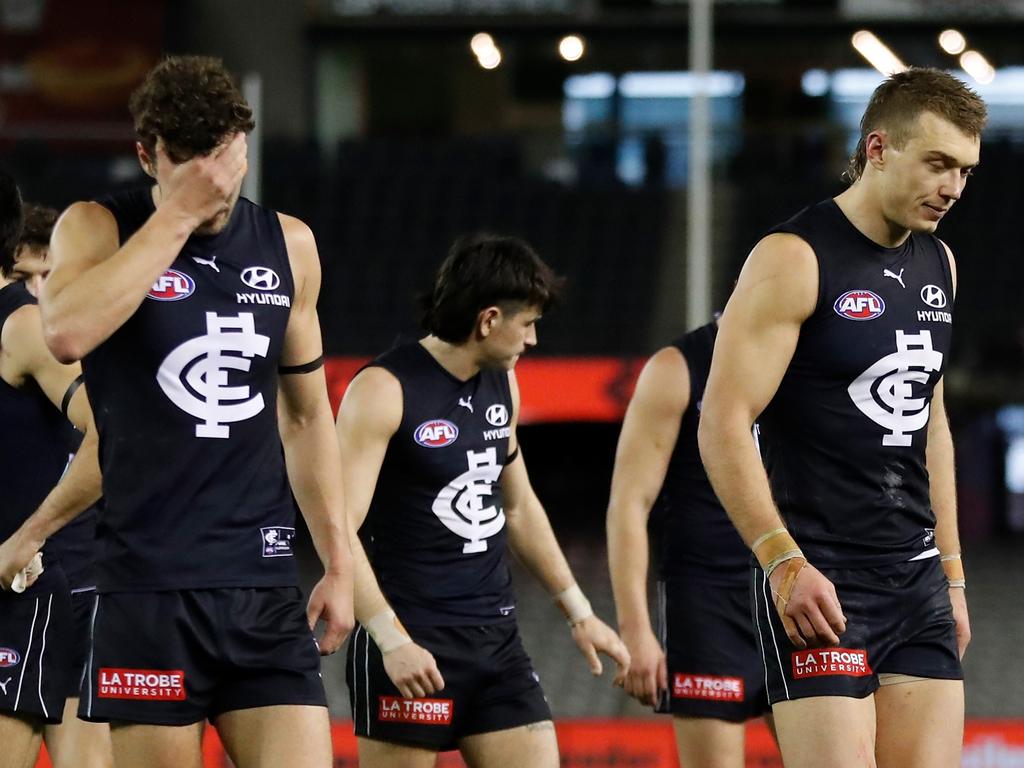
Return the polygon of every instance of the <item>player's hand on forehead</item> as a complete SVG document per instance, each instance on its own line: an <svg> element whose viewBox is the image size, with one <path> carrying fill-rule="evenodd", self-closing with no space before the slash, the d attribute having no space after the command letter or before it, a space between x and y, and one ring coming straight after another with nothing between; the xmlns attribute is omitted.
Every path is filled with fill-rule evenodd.
<svg viewBox="0 0 1024 768"><path fill-rule="evenodd" d="M157 163L173 169L161 189L164 202L180 206L184 212L196 218L200 222L210 219L223 209L226 203L238 189L247 169L247 146L244 133L239 132L209 154L197 156L176 165L168 155L166 145L159 139L156 146Z"/></svg>

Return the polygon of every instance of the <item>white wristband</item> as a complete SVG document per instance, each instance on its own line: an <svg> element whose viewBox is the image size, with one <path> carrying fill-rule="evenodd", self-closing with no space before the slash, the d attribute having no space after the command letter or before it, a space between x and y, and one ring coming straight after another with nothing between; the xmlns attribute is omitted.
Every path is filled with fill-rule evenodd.
<svg viewBox="0 0 1024 768"><path fill-rule="evenodd" d="M571 587L553 596L554 600L566 617L568 624L572 627L594 615L591 605L577 584L573 584Z"/></svg>
<svg viewBox="0 0 1024 768"><path fill-rule="evenodd" d="M364 624L365 629L377 645L382 654L387 654L402 646L412 642L412 640L404 629L393 610L387 609L375 615Z"/></svg>
<svg viewBox="0 0 1024 768"><path fill-rule="evenodd" d="M44 569L42 562L42 556L40 552L37 552L27 566L16 574L11 585L11 590L16 593L23 593L27 587L29 578L36 578L43 573Z"/></svg>

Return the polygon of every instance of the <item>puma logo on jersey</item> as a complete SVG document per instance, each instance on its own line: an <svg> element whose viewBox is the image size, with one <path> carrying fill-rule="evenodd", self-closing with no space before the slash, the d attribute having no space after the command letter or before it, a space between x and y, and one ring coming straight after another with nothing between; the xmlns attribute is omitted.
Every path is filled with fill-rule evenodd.
<svg viewBox="0 0 1024 768"><path fill-rule="evenodd" d="M926 330L916 334L896 330L896 351L880 359L861 374L848 388L848 393L857 408L870 419L888 431L882 438L882 446L912 446L913 433L927 426L930 410L930 397L914 396L915 384L922 395L931 374L942 370L943 354L933 349L931 332Z"/></svg>
<svg viewBox="0 0 1024 768"><path fill-rule="evenodd" d="M856 321L866 321L875 319L881 316L885 310L885 304L881 297L869 290L853 290L845 293L838 298L834 305L834 311L842 317Z"/></svg>
<svg viewBox="0 0 1024 768"><path fill-rule="evenodd" d="M474 412L472 401L472 396L466 398L459 397L458 405L467 409L472 413Z"/></svg>
<svg viewBox="0 0 1024 768"><path fill-rule="evenodd" d="M213 269L215 272L220 273L219 267L216 264L216 253L209 259L205 259L195 256L191 257L194 262L200 265L207 266Z"/></svg>
<svg viewBox="0 0 1024 768"><path fill-rule="evenodd" d="M888 277L894 279L900 283L901 287L906 288L902 276L906 268L901 268L899 274L894 273L888 269L883 270L883 277Z"/></svg>
<svg viewBox="0 0 1024 768"><path fill-rule="evenodd" d="M0 689L6 697L7 694L7 686L11 681L14 677L8 677L6 681L0 682Z"/></svg>
<svg viewBox="0 0 1024 768"><path fill-rule="evenodd" d="M206 312L207 333L182 343L167 355L157 372L157 383L175 406L202 421L195 428L195 437L225 439L231 437L228 424L251 419L266 407L262 393L252 393L248 385L229 386L230 371L249 372L253 357L267 357L270 341L268 336L256 333L254 315L243 312L236 316L220 316L212 312Z"/></svg>
<svg viewBox="0 0 1024 768"><path fill-rule="evenodd" d="M491 447L480 452L466 451L468 470L452 480L439 492L432 505L432 511L449 530L467 541L463 544L463 554L471 554L487 551L488 545L487 539L500 531L504 526L505 518L502 508L493 503L493 486L499 479L503 466L497 462L497 448Z"/></svg>

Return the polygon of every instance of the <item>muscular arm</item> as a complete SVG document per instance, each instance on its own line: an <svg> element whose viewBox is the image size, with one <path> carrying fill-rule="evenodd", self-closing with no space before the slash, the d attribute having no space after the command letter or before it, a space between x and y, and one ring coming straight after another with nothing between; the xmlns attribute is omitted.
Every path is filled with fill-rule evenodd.
<svg viewBox="0 0 1024 768"><path fill-rule="evenodd" d="M0 547L0 587L7 589L14 577L45 544L45 540L94 503L101 495L101 481L97 450L97 434L84 389L80 386L69 404L69 417L85 436L72 462L60 481L14 535ZM3 373L5 379L18 386L29 380L35 381L57 410L61 408L64 396L72 382L81 374L78 364L65 365L58 362L50 355L44 341L40 316L37 306L26 306L11 315L4 326L0 347L3 351Z"/></svg>
<svg viewBox="0 0 1024 768"><path fill-rule="evenodd" d="M818 281L816 256L806 242L791 234L773 234L760 241L748 258L736 288L721 319L698 432L701 456L715 491L744 541L751 547L770 532L785 528L772 498L767 476L750 431L754 422L774 396L796 349L802 323L815 311ZM781 567L774 571L783 580L793 577L784 587L773 577L772 586L779 598L778 609L792 641L801 648L805 642L837 644L837 632L844 628L833 586L811 567L804 569L807 575ZM785 536L777 536L775 542L790 540Z"/></svg>
<svg viewBox="0 0 1024 768"><path fill-rule="evenodd" d="M278 418L289 480L325 571L324 577L311 594L309 609L310 626L322 617L327 625L320 650L327 655L337 650L352 627L352 560L341 478L337 472L338 450L333 435L331 413L323 367L310 372L280 375ZM320 269L314 238L308 227L297 219L280 216L296 288L285 336L281 362L282 366L302 365L323 355L316 305L320 284Z"/></svg>
<svg viewBox="0 0 1024 768"><path fill-rule="evenodd" d="M113 214L97 203L75 203L58 220L50 242L51 273L44 285L41 299L47 344L54 355L64 363L81 359L118 329L136 310L157 278L171 265L193 230L221 206L245 172L245 142L242 133L218 152L177 166L154 214L129 240L121 245ZM171 163L158 145L159 163Z"/></svg>
<svg viewBox="0 0 1024 768"><path fill-rule="evenodd" d="M620 631L632 661L625 685L626 692L653 707L657 702L658 691L667 687L664 652L654 635L649 614L647 590L649 553L647 527L650 511L664 482L669 461L677 439L681 419L690 398L690 381L686 360L676 347L666 347L651 357L642 371L624 419L616 453L607 520L609 565Z"/></svg>
<svg viewBox="0 0 1024 768"><path fill-rule="evenodd" d="M349 515L355 571L355 614L360 623L371 633L382 652L386 672L405 697L424 697L444 687L444 681L431 654L412 641L396 617L381 589L356 531L362 526L368 512L390 439L400 426L403 410L403 396L401 384L389 371L371 366L357 375L347 389L338 412L336 427L343 481Z"/></svg>
<svg viewBox="0 0 1024 768"><path fill-rule="evenodd" d="M512 551L532 575L536 577L556 600L576 585L576 581L555 536L546 513L529 480L524 457L521 450L519 456L504 468L501 475L501 483L509 544ZM602 651L612 657L619 667L617 679L623 677L629 664L629 655L618 636L591 612L585 617L576 621L569 606L559 605L570 619L574 639L588 661L594 675L601 675L602 668L597 651ZM509 454L515 452L519 446L516 431L519 409L519 392L514 373L509 372L513 406Z"/></svg>

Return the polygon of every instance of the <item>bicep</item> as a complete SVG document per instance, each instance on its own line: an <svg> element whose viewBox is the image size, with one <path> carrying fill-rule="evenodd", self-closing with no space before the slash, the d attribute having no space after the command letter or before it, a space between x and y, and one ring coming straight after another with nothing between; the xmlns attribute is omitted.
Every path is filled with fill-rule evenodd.
<svg viewBox="0 0 1024 768"><path fill-rule="evenodd" d="M721 318L704 403L705 414L741 413L752 423L772 399L796 349L802 323L813 313L817 302L817 264L813 252L803 241L789 235L776 235L765 239L751 252L736 288Z"/></svg>
<svg viewBox="0 0 1024 768"><path fill-rule="evenodd" d="M297 219L279 214L294 282L294 296L286 329L280 364L285 366L304 365L318 358L323 352L321 334L316 306L321 282L321 269L314 237L309 227Z"/></svg>
<svg viewBox="0 0 1024 768"><path fill-rule="evenodd" d="M28 305L10 316L8 323L11 332L9 346L13 346L13 351L23 362L21 366L23 372L33 379L45 395L57 409L61 409L65 395L72 384L81 374L81 367L79 363L63 364L54 358L45 344L43 329L38 307Z"/></svg>

